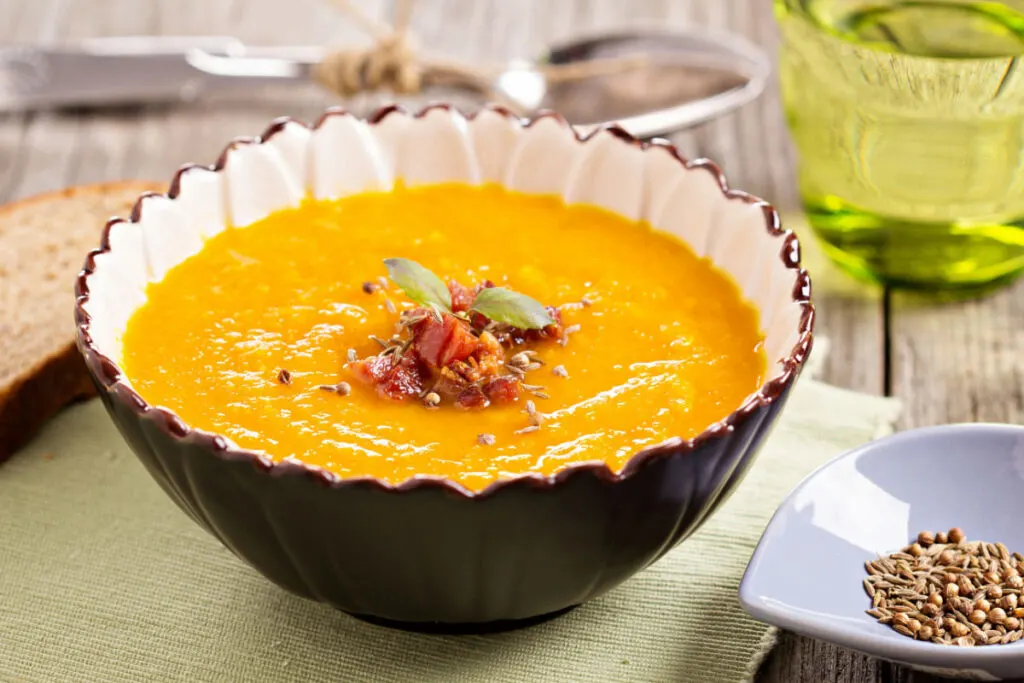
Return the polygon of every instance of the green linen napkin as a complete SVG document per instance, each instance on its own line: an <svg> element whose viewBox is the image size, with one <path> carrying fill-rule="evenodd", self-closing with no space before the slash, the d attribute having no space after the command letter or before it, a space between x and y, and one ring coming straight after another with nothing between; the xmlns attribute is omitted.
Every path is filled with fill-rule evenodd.
<svg viewBox="0 0 1024 683"><path fill-rule="evenodd" d="M372 626L281 591L246 566L177 510L130 453L97 401L70 408L52 422L35 441L0 468L0 682L225 682L529 682L733 683L749 679L774 640L774 631L743 614L735 597L742 572L766 522L789 490L807 473L839 453L889 431L900 409L896 402L834 388L803 377L759 459L739 489L693 538L614 591L554 621L521 631L488 636L448 637L410 634ZM819 347L813 355L820 364L826 349Z"/></svg>

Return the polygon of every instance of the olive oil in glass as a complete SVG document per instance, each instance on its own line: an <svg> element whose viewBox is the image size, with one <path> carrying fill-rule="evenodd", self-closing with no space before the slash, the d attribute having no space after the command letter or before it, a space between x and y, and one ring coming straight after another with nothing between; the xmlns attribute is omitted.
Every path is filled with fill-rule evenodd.
<svg viewBox="0 0 1024 683"><path fill-rule="evenodd" d="M996 2L942 1L774 0L781 32L780 79L787 118L800 159L799 184L810 223L833 259L854 274L895 286L922 289L971 289L1009 280L1024 270L1024 64L1024 0Z"/></svg>

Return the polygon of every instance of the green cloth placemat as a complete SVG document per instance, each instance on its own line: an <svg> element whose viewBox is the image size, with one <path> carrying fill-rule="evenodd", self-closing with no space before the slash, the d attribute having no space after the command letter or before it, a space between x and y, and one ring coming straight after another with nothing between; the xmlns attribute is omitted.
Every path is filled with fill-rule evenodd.
<svg viewBox="0 0 1024 683"><path fill-rule="evenodd" d="M900 407L891 400L859 395L803 378L758 461L736 493L695 536L621 587L561 618L533 628L494 636L448 637L409 634L372 626L278 589L242 563L174 507L131 454L97 401L66 410L33 443L0 468L0 682L56 683L223 682L501 682L732 683L749 679L774 640L774 631L743 614L735 594L745 566L767 520L789 490L807 473L837 454L890 430Z"/></svg>

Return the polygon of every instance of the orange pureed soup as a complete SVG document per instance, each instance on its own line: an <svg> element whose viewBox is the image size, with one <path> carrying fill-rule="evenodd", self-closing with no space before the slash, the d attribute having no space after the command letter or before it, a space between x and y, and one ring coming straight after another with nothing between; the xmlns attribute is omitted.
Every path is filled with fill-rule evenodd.
<svg viewBox="0 0 1024 683"><path fill-rule="evenodd" d="M301 207L279 211L247 227L226 229L148 288L148 300L131 318L123 337L123 363L128 378L148 403L170 408L191 426L226 435L242 447L264 452L274 460L297 459L347 477L368 475L396 484L415 475L445 476L477 491L498 478L532 472L550 474L573 462L603 460L617 472L638 450L676 436L691 438L736 409L763 381L767 366L757 312L730 278L675 238L596 207L564 204L559 198L516 193L494 186L446 184L361 194L334 201L307 200ZM383 351L371 335L387 341L395 334L401 313L417 307L394 283L378 284L387 273L383 260L395 257L415 260L441 277L472 286L487 280L558 308L565 333L504 349L506 362L523 349L534 349L518 398L466 410L447 400L434 409L424 407L425 390L400 401L390 400L357 377L349 354L365 359ZM526 413L529 400L540 417Z"/></svg>

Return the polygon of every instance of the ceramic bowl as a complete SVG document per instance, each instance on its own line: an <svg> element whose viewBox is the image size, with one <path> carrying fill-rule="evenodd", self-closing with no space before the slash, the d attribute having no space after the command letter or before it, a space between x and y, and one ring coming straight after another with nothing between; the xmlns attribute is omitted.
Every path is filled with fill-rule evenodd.
<svg viewBox="0 0 1024 683"><path fill-rule="evenodd" d="M780 627L932 673L978 680L999 680L1024 676L1024 640L1009 644L964 648L916 641L898 633L864 613L872 606L862 586L865 562L905 547L921 530L940 531L960 526L969 539L1003 543L1012 551L1024 551L1024 426L963 424L913 430L878 440L841 456L816 471L793 491L769 524L753 556L740 587L740 602L753 617Z"/></svg>
<svg viewBox="0 0 1024 683"><path fill-rule="evenodd" d="M288 119L277 120L259 137L231 142L213 167L188 166L178 171L167 194L142 196L129 219L109 221L100 247L89 254L77 284L77 340L109 413L137 455L168 495L193 519L277 585L359 616L413 628L466 629L503 628L557 613L603 593L651 563L697 529L738 484L786 400L811 349L813 313L808 275L800 268L798 239L781 228L776 212L765 202L727 187L720 171L708 161L687 162L666 142L642 143L612 126L582 138L557 114L523 121L496 107L468 117L440 104L411 115L391 106L364 121L339 110L328 110L312 128ZM676 438L638 452L621 472L613 472L599 459L571 466L552 476L531 475L502 480L477 493L442 478L422 476L394 485L368 478L343 478L296 462L274 463L264 454L240 449L227 438L195 429L166 409L148 404L119 369L120 336L130 315L146 299L145 286L200 249L205 237L252 222L310 196L324 199L390 187L397 177L412 185L445 181L496 182L521 191L558 194L571 202L590 202L676 234L734 276L759 310L771 364L766 383L724 419L690 441Z"/></svg>

